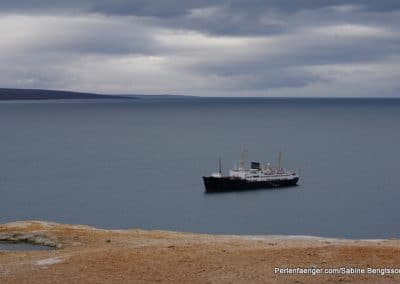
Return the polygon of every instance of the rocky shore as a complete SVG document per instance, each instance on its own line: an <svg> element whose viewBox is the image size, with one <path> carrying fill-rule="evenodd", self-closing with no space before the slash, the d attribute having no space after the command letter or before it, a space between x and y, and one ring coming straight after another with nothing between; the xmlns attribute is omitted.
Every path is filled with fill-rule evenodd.
<svg viewBox="0 0 400 284"><path fill-rule="evenodd" d="M150 283L159 282L182 283L310 283L332 282L353 283L400 283L400 275L387 273L316 273L299 274L297 270L291 270L292 274L286 273L291 269L302 268L312 271L336 268L400 268L400 241L396 239L384 240L354 240L332 239L302 236L236 236L181 233L165 231L125 230L104 230L82 225L67 225L37 221L25 221L0 225L0 241L24 242L49 246L54 250L32 251L0 251L0 283ZM276 269L287 269L280 272Z"/></svg>

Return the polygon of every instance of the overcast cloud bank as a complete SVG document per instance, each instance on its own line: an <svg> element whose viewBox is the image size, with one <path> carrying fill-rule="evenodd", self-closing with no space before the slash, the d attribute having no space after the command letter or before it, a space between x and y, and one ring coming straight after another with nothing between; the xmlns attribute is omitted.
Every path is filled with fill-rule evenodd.
<svg viewBox="0 0 400 284"><path fill-rule="evenodd" d="M215 1L42 1L38 2L17 0L0 2L0 73L0 87L61 89L91 92L120 94L125 93L194 95L207 96L283 96L398 97L400 88L400 1L221 1L217 6Z"/></svg>

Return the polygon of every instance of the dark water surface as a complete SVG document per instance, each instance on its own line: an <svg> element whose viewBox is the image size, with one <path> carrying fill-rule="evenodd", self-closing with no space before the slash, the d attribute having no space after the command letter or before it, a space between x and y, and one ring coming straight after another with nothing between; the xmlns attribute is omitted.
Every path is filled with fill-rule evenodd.
<svg viewBox="0 0 400 284"><path fill-rule="evenodd" d="M173 99L169 100L102 101L4 102L0 104L0 223L29 218L69 223L82 223L104 228L128 228L161 229L213 233L244 234L293 234L359 238L400 237L400 100L391 100L236 99ZM275 162L278 151L284 151L284 164L289 168L300 169L300 185L294 188L208 195L204 194L201 177L217 169L218 156L222 157L225 171L237 161L243 146L248 150L248 159Z"/></svg>

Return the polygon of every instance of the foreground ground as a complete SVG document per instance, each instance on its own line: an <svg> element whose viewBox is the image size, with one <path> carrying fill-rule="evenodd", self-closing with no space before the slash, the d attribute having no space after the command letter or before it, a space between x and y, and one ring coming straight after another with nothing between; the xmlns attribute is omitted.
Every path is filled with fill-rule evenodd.
<svg viewBox="0 0 400 284"><path fill-rule="evenodd" d="M292 275L275 273L275 268L338 268L342 267L353 268L400 268L400 240L344 240L307 237L273 236L222 236L156 231L130 230L101 230L90 227L77 225L64 225L53 223L30 221L0 225L0 239L19 240L47 244L58 248L50 251L20 251L14 252L0 251L0 283L151 283L156 282L193 283L302 283L340 282L365 283L400 283L400 275L352 274L344 274Z"/></svg>

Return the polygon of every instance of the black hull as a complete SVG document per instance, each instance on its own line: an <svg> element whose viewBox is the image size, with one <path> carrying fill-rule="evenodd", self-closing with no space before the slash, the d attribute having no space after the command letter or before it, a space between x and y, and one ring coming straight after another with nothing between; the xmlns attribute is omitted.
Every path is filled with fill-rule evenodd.
<svg viewBox="0 0 400 284"><path fill-rule="evenodd" d="M224 177L220 178L212 177L203 177L205 188L207 193L218 192L224 192L239 191L260 189L275 188L283 187L296 186L299 178L295 178L290 180L285 179L273 181L249 181L237 178Z"/></svg>

